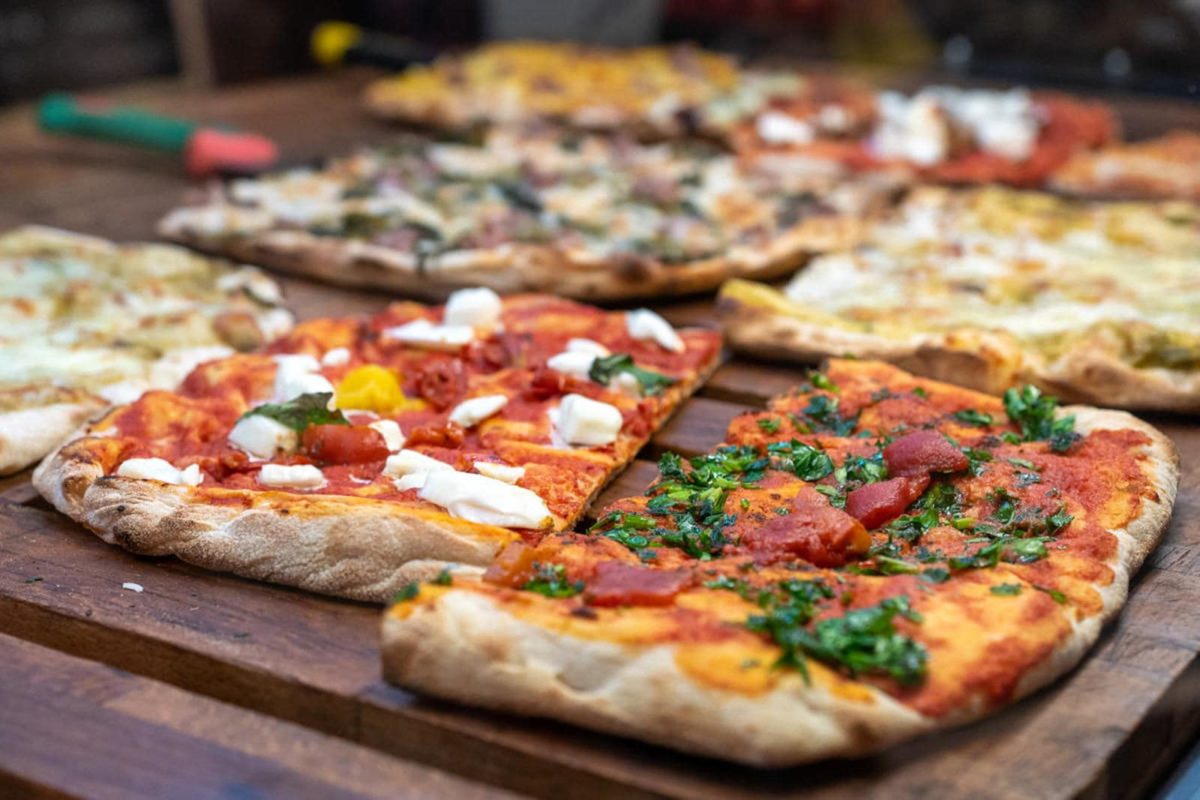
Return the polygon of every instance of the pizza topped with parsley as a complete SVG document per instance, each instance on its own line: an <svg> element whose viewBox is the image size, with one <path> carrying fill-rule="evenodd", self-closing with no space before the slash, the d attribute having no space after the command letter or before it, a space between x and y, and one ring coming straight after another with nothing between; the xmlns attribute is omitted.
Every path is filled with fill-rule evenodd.
<svg viewBox="0 0 1200 800"><path fill-rule="evenodd" d="M489 289L469 289L454 293L443 308L402 302L369 319L323 319L306 322L262 352L209 362L192 371L177 392L151 391L132 404L115 408L57 451L35 474L37 488L60 509L111 542L141 553L171 554L200 565L344 596L380 600L392 593L403 576L434 562L486 563L501 545L569 527L613 474L621 468L712 368L719 354L720 334L703 330L677 330L648 309L611 313L548 296L514 296L503 301Z"/></svg>
<svg viewBox="0 0 1200 800"><path fill-rule="evenodd" d="M658 478L643 495L615 502L586 531L509 544L485 572L451 571L400 592L384 623L384 667L387 678L408 688L491 707L561 719L698 753L759 765L782 765L871 751L896 741L983 715L1036 689L1074 665L1124 601L1129 579L1165 529L1179 478L1176 452L1164 435L1125 413L1058 405L1032 386L1012 390L1001 399L922 379L878 362L834 361L800 388L732 421L724 445L696 457L662 456Z"/></svg>
<svg viewBox="0 0 1200 800"><path fill-rule="evenodd" d="M789 273L810 253L850 244L859 230L858 219L888 197L887 181L838 182L820 178L793 179L741 168L733 157L699 142L641 145L621 136L605 137L560 131L521 134L496 129L476 144L412 136L332 162L318 170L302 169L234 181L205 204L176 209L159 224L164 236L198 247L343 284L373 286L438 297L461 286L485 285L502 292L543 291L586 299L613 299L712 290L730 275L772 276Z"/></svg>
<svg viewBox="0 0 1200 800"><path fill-rule="evenodd" d="M735 148L744 158L778 169L802 171L890 172L920 180L959 184L999 183L1027 187L1040 186L1074 154L1096 148L1117 137L1117 121L1109 107L1059 94L1013 89L1003 91L930 86L910 96L898 92L877 90L844 80L825 79L825 88L774 99L769 106L740 124L731 135Z"/></svg>

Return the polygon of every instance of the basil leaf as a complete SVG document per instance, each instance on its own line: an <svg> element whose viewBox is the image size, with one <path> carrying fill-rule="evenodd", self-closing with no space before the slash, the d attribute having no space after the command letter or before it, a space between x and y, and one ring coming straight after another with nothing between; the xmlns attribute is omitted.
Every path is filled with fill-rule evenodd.
<svg viewBox="0 0 1200 800"><path fill-rule="evenodd" d="M342 425L350 425L348 421L340 410L329 411L328 405L333 395L328 392L303 394L289 401L279 404L264 404L252 409L244 414L241 419L257 415L268 417L301 434L308 426L329 424Z"/></svg>
<svg viewBox="0 0 1200 800"><path fill-rule="evenodd" d="M635 365L631 356L627 354L614 354L609 356L595 358L589 371L589 378L598 383L606 385L618 374L625 373L632 375L637 381L643 394L651 396L659 394L666 388L676 383L676 380L660 373L640 368Z"/></svg>

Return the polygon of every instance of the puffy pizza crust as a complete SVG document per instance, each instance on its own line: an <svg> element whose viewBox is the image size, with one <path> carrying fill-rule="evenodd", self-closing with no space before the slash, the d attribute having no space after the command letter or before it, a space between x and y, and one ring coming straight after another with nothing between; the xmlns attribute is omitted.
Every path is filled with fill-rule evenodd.
<svg viewBox="0 0 1200 800"><path fill-rule="evenodd" d="M812 217L778 235L765 246L732 248L724 256L677 264L649 260L626 262L620 259L579 259L551 246L507 245L489 249L463 250L442 255L429 264L421 264L413 254L360 241L317 236L303 231L279 230L234 237L212 237L199 232L191 208L175 211L160 224L160 235L215 255L222 255L343 286L391 290L426 299L442 299L456 289L483 285L502 293L547 292L585 301L618 301L712 291L729 277L752 277L765 280L789 275L814 253L852 246L862 234L862 222L848 215Z"/></svg>
<svg viewBox="0 0 1200 800"><path fill-rule="evenodd" d="M93 402L86 399L0 413L0 475L5 475L25 468L39 461L75 430L92 414L105 407L105 401L96 398Z"/></svg>
<svg viewBox="0 0 1200 800"><path fill-rule="evenodd" d="M515 713L556 718L582 726L643 739L677 749L758 766L787 766L829 757L862 755L937 728L952 726L986 714L984 703L977 702L939 719L922 715L865 683L863 697L835 693L817 683L807 686L798 675L788 675L768 694L750 695L699 684L678 667L673 644L635 646L575 637L521 620L484 594L452 588L429 603L416 602L385 615L382 631L383 670L388 681L433 695ZM1177 489L1179 462L1173 443L1155 429L1124 412L1070 406L1061 413L1074 413L1080 433L1109 428L1138 430L1150 437L1146 465L1155 496L1145 498L1138 516L1126 529L1113 532L1120 541L1111 585L1095 587L1104 600L1102 613L1074 621L1071 634L1018 682L1016 697L1028 695L1074 667L1099 636L1102 626L1118 612L1127 597L1129 579L1165 533Z"/></svg>
<svg viewBox="0 0 1200 800"><path fill-rule="evenodd" d="M1003 333L970 328L938 333L920 333L898 338L852 330L833 317L828 319L806 318L788 312L789 301L767 296L776 294L770 288L731 283L719 296L718 311L728 342L737 351L764 358L815 363L825 358L846 356L887 361L915 374L996 395L1020 383L1033 383L1067 401L1099 404L1134 409L1185 412L1200 412L1200 373L1160 368L1135 368L1097 346L1076 348L1048 364L1024 351L1016 339Z"/></svg>

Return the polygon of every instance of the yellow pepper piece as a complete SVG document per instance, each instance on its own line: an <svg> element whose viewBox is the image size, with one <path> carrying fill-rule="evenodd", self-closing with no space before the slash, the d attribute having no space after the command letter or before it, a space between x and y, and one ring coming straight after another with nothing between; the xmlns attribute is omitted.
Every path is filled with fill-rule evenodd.
<svg viewBox="0 0 1200 800"><path fill-rule="evenodd" d="M349 372L339 383L336 388L336 404L338 408L368 410L380 413L392 413L404 410L418 410L426 408L426 403L418 399L410 399L405 396L397 376L394 372L378 365L364 365Z"/></svg>

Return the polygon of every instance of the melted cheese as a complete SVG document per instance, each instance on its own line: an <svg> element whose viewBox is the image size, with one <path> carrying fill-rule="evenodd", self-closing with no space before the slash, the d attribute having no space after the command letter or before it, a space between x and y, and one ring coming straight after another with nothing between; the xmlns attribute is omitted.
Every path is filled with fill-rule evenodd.
<svg viewBox="0 0 1200 800"><path fill-rule="evenodd" d="M445 508L451 515L476 523L506 527L541 529L552 525L553 519L545 503L536 493L481 474L477 475L450 470L429 473L418 494L422 499Z"/></svg>

